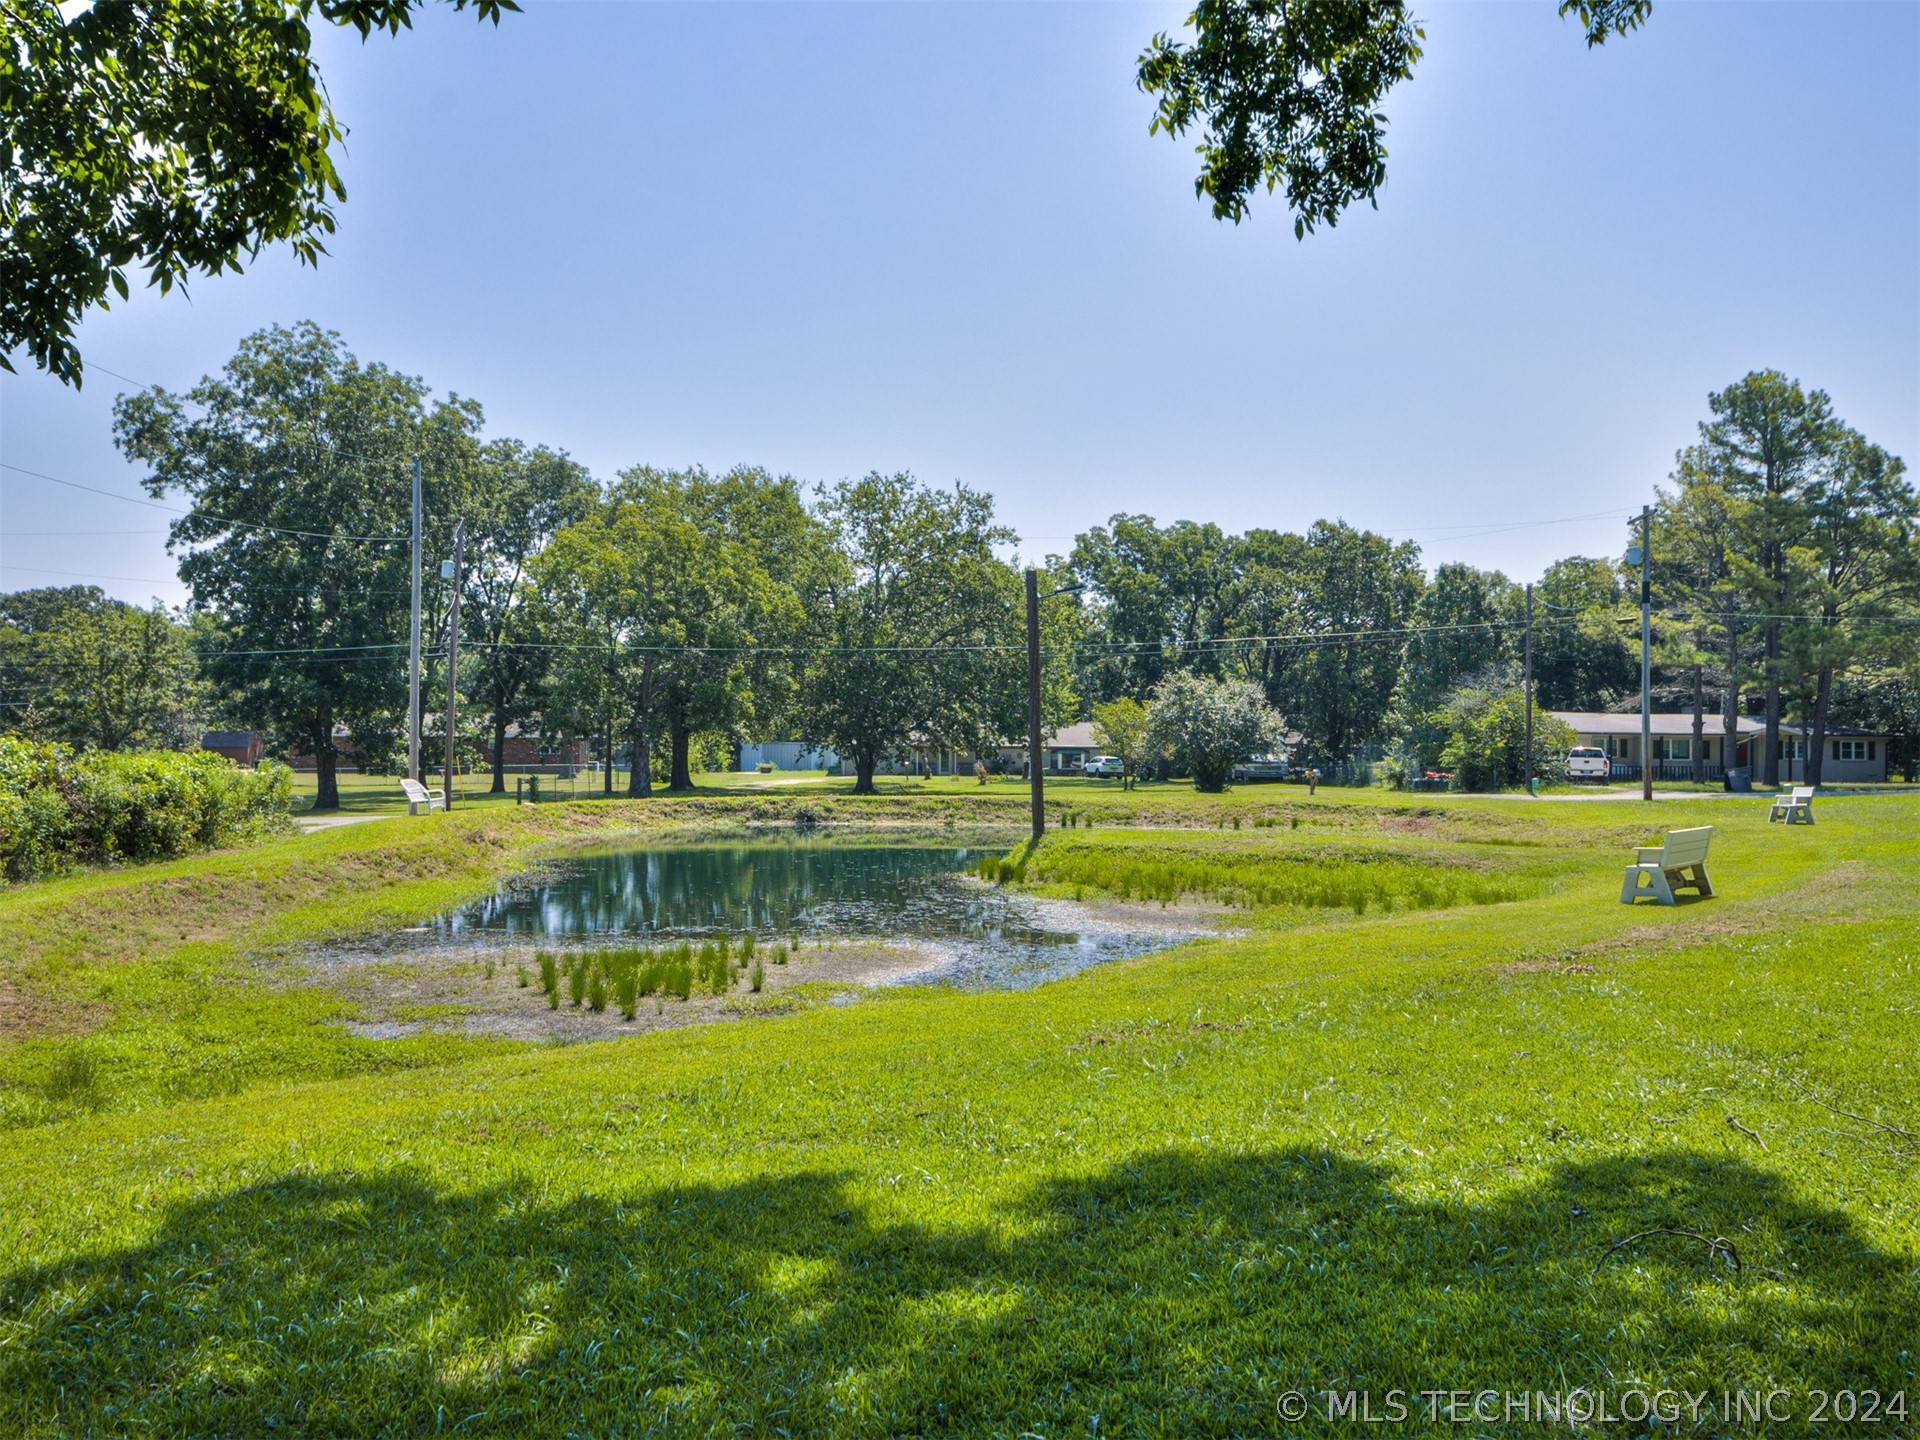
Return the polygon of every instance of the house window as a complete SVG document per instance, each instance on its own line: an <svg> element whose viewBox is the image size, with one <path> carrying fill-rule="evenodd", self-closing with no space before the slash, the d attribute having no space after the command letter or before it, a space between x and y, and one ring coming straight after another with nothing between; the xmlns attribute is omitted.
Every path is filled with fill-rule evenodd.
<svg viewBox="0 0 1920 1440"><path fill-rule="evenodd" d="M1837 761L1867 761L1873 758L1873 742L1862 740L1835 740L1833 744L1833 758Z"/></svg>
<svg viewBox="0 0 1920 1440"><path fill-rule="evenodd" d="M1692 757L1692 741L1690 737L1659 737L1659 758L1666 761L1690 761Z"/></svg>
<svg viewBox="0 0 1920 1440"><path fill-rule="evenodd" d="M1802 761L1806 758L1804 741L1799 739L1783 738L1780 743L1780 753L1782 759L1790 761Z"/></svg>

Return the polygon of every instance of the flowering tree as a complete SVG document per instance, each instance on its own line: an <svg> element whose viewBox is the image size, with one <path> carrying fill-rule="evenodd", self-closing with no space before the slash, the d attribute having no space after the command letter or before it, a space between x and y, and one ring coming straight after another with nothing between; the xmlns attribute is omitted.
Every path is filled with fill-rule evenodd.
<svg viewBox="0 0 1920 1440"><path fill-rule="evenodd" d="M1233 765L1250 755L1271 750L1281 734L1281 717L1267 702L1260 687L1245 681L1213 679L1179 671L1162 680L1154 689L1149 710L1151 739L1191 773L1196 789L1210 793L1223 792Z"/></svg>

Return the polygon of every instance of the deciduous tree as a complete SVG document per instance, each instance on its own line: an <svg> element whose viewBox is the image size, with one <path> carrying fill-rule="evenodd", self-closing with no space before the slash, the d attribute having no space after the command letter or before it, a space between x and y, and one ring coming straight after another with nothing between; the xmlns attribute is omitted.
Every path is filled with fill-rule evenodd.
<svg viewBox="0 0 1920 1440"><path fill-rule="evenodd" d="M1015 536L993 520L992 498L957 483L951 492L921 485L908 474L871 474L827 491L821 511L839 541L840 571L822 594L814 632L816 648L802 687L801 718L805 738L831 746L855 763L856 793L871 793L878 762L915 740L979 748L989 739L1006 738L997 719L1007 713L1008 656L1022 653L1020 579L993 552Z"/></svg>
<svg viewBox="0 0 1920 1440"><path fill-rule="evenodd" d="M234 271L272 242L286 240L303 263L316 264L335 225L333 204L346 195L333 158L344 134L310 54L313 19L357 29L362 36L409 27L418 0L107 0L77 9L40 0L0 0L0 349L0 367L12 369L5 352L21 346L48 372L77 385L83 370L73 331L88 308L106 306L110 289L125 300L136 266L164 292L194 275ZM514 0L451 0L496 23Z"/></svg>
<svg viewBox="0 0 1920 1440"><path fill-rule="evenodd" d="M1423 587L1416 547L1334 521L1318 521L1309 530L1298 547L1300 614L1298 638L1289 642L1295 653L1270 693L1290 723L1304 733L1321 752L1339 760L1384 734L1399 673L1404 632Z"/></svg>
<svg viewBox="0 0 1920 1440"><path fill-rule="evenodd" d="M1410 75L1422 52L1423 31L1400 0L1199 0L1188 19L1192 41L1156 35L1138 61L1137 84L1158 102L1151 130L1178 138L1197 127L1202 165L1195 192L1210 201L1215 218L1242 220L1257 189L1283 189L1298 238L1322 224L1333 226L1347 207L1359 200L1374 202L1386 175L1386 119L1380 108L1387 91ZM1559 13L1580 18L1590 47L1645 23L1651 0L1562 0Z"/></svg>
<svg viewBox="0 0 1920 1440"><path fill-rule="evenodd" d="M1122 697L1092 706L1092 723L1095 740L1105 750L1123 761L1122 789L1130 788L1137 783L1137 771L1149 751L1150 717L1146 707L1133 697Z"/></svg>
<svg viewBox="0 0 1920 1440"><path fill-rule="evenodd" d="M1151 740L1191 773L1196 790L1216 794L1226 789L1233 766L1251 755L1269 753L1280 740L1281 718L1270 706L1258 686L1242 680L1213 678L1176 671L1155 687L1149 709Z"/></svg>
<svg viewBox="0 0 1920 1440"><path fill-rule="evenodd" d="M250 335L223 371L181 396L156 388L120 398L115 407L115 437L123 452L151 468L143 483L152 495L183 494L192 508L171 526L169 541L196 606L218 622L205 655L211 679L228 694L235 713L256 715L279 739L302 747L317 760L317 809L337 807L335 721L347 722L365 743L377 731L393 732L404 710L409 472L412 455L421 454L429 488L430 546L443 547L452 507L437 499L480 425L479 406L467 401L432 401L424 381L354 359L336 335L307 323Z"/></svg>

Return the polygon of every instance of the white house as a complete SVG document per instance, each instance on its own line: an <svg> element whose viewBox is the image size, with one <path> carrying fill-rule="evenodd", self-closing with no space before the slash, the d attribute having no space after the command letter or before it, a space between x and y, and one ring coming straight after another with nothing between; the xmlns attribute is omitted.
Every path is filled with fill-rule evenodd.
<svg viewBox="0 0 1920 1440"><path fill-rule="evenodd" d="M905 749L882 760L876 767L876 775L951 775L972 773L976 760L1001 761L1003 768L1024 770L1028 749L1023 742L1003 742L978 757L963 749L938 745L923 737L914 737ZM1077 774L1088 759L1101 752L1088 721L1061 727L1043 748L1047 773ZM841 774L854 774L854 762L849 757L840 763Z"/></svg>
<svg viewBox="0 0 1920 1440"><path fill-rule="evenodd" d="M740 770L749 772L757 771L763 763L771 764L775 770L836 770L839 764L838 756L830 749L816 748L796 740L771 740L741 745Z"/></svg>
<svg viewBox="0 0 1920 1440"><path fill-rule="evenodd" d="M1602 748L1610 759L1613 778L1638 779L1641 773L1639 713L1552 711L1553 715L1574 730L1579 745ZM1886 736L1850 728L1829 726L1821 782L1835 784L1885 781L1887 777ZM1717 714L1705 715L1701 749L1706 779L1719 780L1727 768L1751 767L1757 778L1764 764L1765 722L1752 716L1737 717L1731 757L1723 717ZM1656 779L1692 779L1696 775L1692 713L1656 713L1649 717ZM1781 722L1780 779L1784 782L1805 779L1810 726Z"/></svg>

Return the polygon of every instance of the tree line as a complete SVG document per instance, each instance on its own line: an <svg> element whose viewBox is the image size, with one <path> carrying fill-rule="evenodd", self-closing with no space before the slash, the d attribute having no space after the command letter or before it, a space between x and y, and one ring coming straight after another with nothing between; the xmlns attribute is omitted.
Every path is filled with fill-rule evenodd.
<svg viewBox="0 0 1920 1440"><path fill-rule="evenodd" d="M876 770L914 744L984 755L1025 732L1024 595L1010 531L983 492L878 473L812 489L763 469L626 469L603 485L561 449L486 436L481 405L350 353L336 335L305 323L251 335L223 370L181 395L153 387L116 402L115 437L153 496L184 504L169 539L191 599L179 613L128 606L87 587L0 596L0 726L101 749L191 746L205 722L264 730L273 748L315 757L320 806L336 805L341 726L359 763L395 767L406 743L410 465L419 457L425 495L426 698L443 688L451 582L437 568L463 521L461 744L489 743L498 790L512 726L630 756L628 794L683 787L740 741L780 735L835 749L869 790ZM1416 546L1332 520L1291 532L1117 515L1042 564L1044 642L1043 709L1050 730L1092 714L1139 746L1179 748L1147 724L1143 702L1158 695L1163 715L1237 712L1244 737L1280 733L1243 709L1255 695L1321 763L1392 754L1403 768L1448 766L1489 785L1517 780L1525 588L1499 572L1450 562L1426 574ZM1871 726L1903 740L1911 767L1920 726L1920 581L1912 533L1920 508L1901 462L1836 419L1828 396L1762 371L1709 398L1709 417L1658 495L1653 531L1657 707L1731 720L1758 707L1775 736L1784 717ZM1638 574L1614 557L1557 560L1533 587L1535 698L1544 709L1638 708Z"/></svg>

